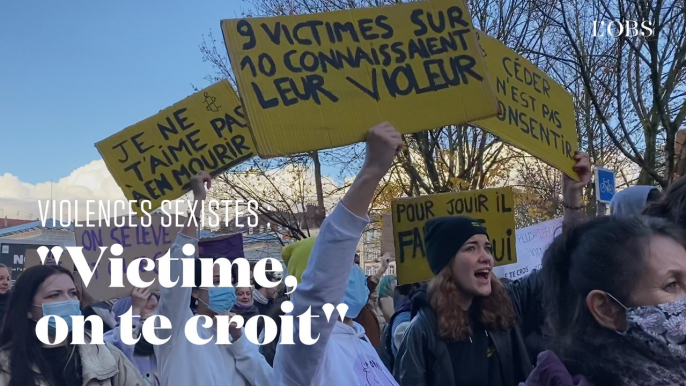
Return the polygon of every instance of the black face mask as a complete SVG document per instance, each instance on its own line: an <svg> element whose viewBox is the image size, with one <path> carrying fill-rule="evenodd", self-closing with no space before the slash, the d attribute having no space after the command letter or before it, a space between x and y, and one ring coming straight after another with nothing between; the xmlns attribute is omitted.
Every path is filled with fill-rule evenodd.
<svg viewBox="0 0 686 386"><path fill-rule="evenodd" d="M141 339L135 344L134 349L134 353L135 355L144 356L150 356L154 355L154 345L153 345L145 340L144 340L142 336L141 335Z"/></svg>

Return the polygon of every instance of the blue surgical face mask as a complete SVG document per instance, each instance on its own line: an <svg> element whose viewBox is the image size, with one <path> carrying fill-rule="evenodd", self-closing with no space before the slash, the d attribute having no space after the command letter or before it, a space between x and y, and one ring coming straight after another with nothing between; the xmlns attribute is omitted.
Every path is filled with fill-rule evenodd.
<svg viewBox="0 0 686 386"><path fill-rule="evenodd" d="M199 299L202 302L211 310L219 314L227 313L231 310L236 300L236 295L234 287L215 287L207 289L209 297L209 303L206 303Z"/></svg>
<svg viewBox="0 0 686 386"><path fill-rule="evenodd" d="M36 306L41 306L43 313L43 318L49 315L60 316L67 324L69 333L72 331L72 317L82 315L80 308L80 304L78 300L67 300L64 301L44 303L41 305L33 305ZM56 330L56 322L55 318L50 318L48 322L48 326L50 334L55 334Z"/></svg>
<svg viewBox="0 0 686 386"><path fill-rule="evenodd" d="M349 275L348 286L342 302L348 306L348 310L346 314L346 318L356 318L367 303L369 295L369 290L367 286L366 276L360 267L356 265L354 265Z"/></svg>

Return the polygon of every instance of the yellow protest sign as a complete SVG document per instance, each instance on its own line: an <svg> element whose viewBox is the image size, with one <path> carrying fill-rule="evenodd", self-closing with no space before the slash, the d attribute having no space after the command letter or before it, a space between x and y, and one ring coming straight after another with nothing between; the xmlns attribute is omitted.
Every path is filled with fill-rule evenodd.
<svg viewBox="0 0 686 386"><path fill-rule="evenodd" d="M148 212L158 208L164 199L173 200L190 191L190 178L202 170L214 176L253 157L256 153L240 102L235 92L226 80L222 80L161 111L155 115L99 142L96 146L115 180L129 200L134 200L139 204L132 207L141 215L141 200L149 200L152 206L143 208Z"/></svg>
<svg viewBox="0 0 686 386"><path fill-rule="evenodd" d="M500 111L496 117L472 122L513 145L537 157L574 178L578 178L577 173L573 171L574 162L574 154L578 149L578 143L573 100L571 95L559 84L525 58L519 55L499 41L488 36L481 31L477 31L478 42L482 50L490 78L496 89Z"/></svg>
<svg viewBox="0 0 686 386"><path fill-rule="evenodd" d="M433 0L389 6L290 16L222 20L222 28L225 41L240 93L260 156L269 157L341 146L363 141L368 128L387 120L402 133L411 133L450 124L458 124L497 115L497 102L483 60L477 46L471 18L463 0Z"/></svg>
<svg viewBox="0 0 686 386"><path fill-rule="evenodd" d="M514 205L512 187L469 191L457 193L447 193L409 198L394 199L392 203L393 229L395 237L396 262L398 273L398 284L408 284L429 279L434 276L426 260L424 242L424 225L430 218L452 216L467 216L480 222L488 231L492 246L492 252L496 266L516 263Z"/></svg>

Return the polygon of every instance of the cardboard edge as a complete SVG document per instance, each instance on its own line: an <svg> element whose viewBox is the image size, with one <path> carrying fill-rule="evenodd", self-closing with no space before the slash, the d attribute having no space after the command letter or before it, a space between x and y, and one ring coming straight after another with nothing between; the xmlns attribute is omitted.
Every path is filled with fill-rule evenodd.
<svg viewBox="0 0 686 386"><path fill-rule="evenodd" d="M260 117L254 113L247 100L244 96L250 95L249 88L241 76L235 75L240 72L240 65L242 48L233 49L232 47L239 44L229 30L236 25L239 21L250 19L251 25L254 20L269 19L273 17L266 17L264 18L244 18L224 19L220 21L220 26L222 33L224 44L232 71L236 80L237 96L245 114L245 118L255 146L255 150L258 156L263 159L278 157L278 155L274 156L269 156L274 150L262 143L263 138L260 134L259 130L255 130L255 126L259 126L258 119L252 119Z"/></svg>

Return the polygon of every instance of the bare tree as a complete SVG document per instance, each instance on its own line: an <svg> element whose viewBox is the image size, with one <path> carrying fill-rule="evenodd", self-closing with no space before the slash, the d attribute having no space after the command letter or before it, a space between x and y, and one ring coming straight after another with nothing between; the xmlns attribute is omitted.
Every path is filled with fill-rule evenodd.
<svg viewBox="0 0 686 386"><path fill-rule="evenodd" d="M628 159L640 168L638 183L645 184L657 183L665 188L676 173L675 164L675 135L686 119L686 91L684 87L686 56L685 4L678 0L650 2L639 0L618 0L614 2L599 0L573 0L555 3L552 7L543 8L538 2L538 8L544 18L556 31L556 36L563 37L563 43L552 60L573 64L573 69L581 81L598 120L612 143ZM646 35L633 36L625 31L616 38L594 36L594 21L626 23L627 20L636 22L640 27L645 21L653 31L642 30Z"/></svg>

